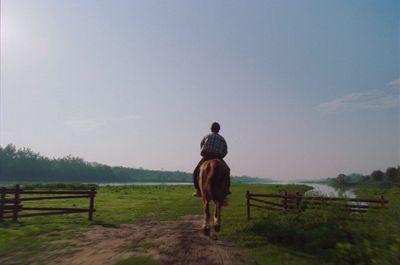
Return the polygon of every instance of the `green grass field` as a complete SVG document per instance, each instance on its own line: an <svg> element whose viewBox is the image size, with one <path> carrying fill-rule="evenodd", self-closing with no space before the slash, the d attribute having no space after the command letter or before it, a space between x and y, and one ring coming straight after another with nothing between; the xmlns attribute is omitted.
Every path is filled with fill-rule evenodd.
<svg viewBox="0 0 400 265"><path fill-rule="evenodd" d="M228 207L223 208L221 239L233 242L249 250L250 256L258 264L400 264L400 235L398 223L400 213L399 208L400 189L382 190L363 190L359 192L364 195L375 196L383 193L390 201L389 209L382 214L367 216L369 222L357 223L338 221L333 211L307 211L301 214L291 214L273 213L257 209L252 211L253 220L246 222L245 194L247 189L253 192L293 192L297 191L304 192L309 187L294 185L233 185ZM95 202L96 212L92 223L87 222L87 214L79 214L21 219L19 223L7 223L0 225L0 256L12 256L17 264L24 264L25 257L34 255L39 261L41 254L63 245L53 243L59 240L77 237L93 224L116 224L133 223L143 220L175 220L185 215L202 214L200 199L189 196L194 189L190 186L115 186L113 187L100 187ZM78 207L87 206L87 200L75 199L76 200L52 201L31 203L31 205L70 207L74 204ZM125 264L136 264L133 262Z"/></svg>

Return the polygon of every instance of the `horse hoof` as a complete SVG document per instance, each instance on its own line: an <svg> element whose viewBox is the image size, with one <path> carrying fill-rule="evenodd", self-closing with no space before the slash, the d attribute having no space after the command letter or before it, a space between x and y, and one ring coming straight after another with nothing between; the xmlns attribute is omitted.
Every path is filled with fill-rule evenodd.
<svg viewBox="0 0 400 265"><path fill-rule="evenodd" d="M218 240L218 235L216 234L214 234L210 237L214 240Z"/></svg>
<svg viewBox="0 0 400 265"><path fill-rule="evenodd" d="M205 236L210 236L210 228L203 228L203 232Z"/></svg>
<svg viewBox="0 0 400 265"><path fill-rule="evenodd" d="M214 229L216 232L220 232L221 227L219 226L221 225L216 225L215 227L214 225Z"/></svg>

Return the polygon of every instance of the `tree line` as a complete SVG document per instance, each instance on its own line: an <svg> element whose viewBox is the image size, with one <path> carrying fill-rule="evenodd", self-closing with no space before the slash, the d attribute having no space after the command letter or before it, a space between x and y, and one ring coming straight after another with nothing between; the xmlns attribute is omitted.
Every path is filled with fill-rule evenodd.
<svg viewBox="0 0 400 265"><path fill-rule="evenodd" d="M16 149L14 145L10 144L4 147L0 147L0 181L7 182L84 182L138 182L142 181L147 182L191 182L192 178L191 174L178 171L161 171L122 167L112 167L97 163L88 162L78 157L68 156L61 158L53 159L45 157L27 148Z"/></svg>
<svg viewBox="0 0 400 265"><path fill-rule="evenodd" d="M102 164L94 162L88 162L79 157L75 157L70 155L62 158L52 159L41 155L28 148L23 148L17 149L14 145L10 144L5 147L0 147L0 182L63 182L94 183L129 182L192 182L192 174L179 171L168 171L150 170L139 168L131 168L118 166L112 167ZM258 178L246 176L235 177L231 177L233 182L249 182L260 183L271 182L271 179Z"/></svg>
<svg viewBox="0 0 400 265"><path fill-rule="evenodd" d="M370 184L377 184L389 186L392 185L400 185L400 166L395 167L391 167L387 168L385 172L380 170L376 170L372 172L368 175L354 174L347 175L343 174L339 174L334 180L333 178L333 184L337 186L348 186L357 185L361 183Z"/></svg>

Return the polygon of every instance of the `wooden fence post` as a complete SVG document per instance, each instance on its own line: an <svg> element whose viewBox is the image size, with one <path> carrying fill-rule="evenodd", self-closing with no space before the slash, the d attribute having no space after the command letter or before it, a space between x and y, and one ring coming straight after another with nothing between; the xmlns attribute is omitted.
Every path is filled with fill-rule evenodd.
<svg viewBox="0 0 400 265"><path fill-rule="evenodd" d="M288 195L287 191L285 191L284 196L285 196L284 201L284 207L286 213L288 206Z"/></svg>
<svg viewBox="0 0 400 265"><path fill-rule="evenodd" d="M384 201L384 197L385 196L381 195L381 207L384 207L385 205Z"/></svg>
<svg viewBox="0 0 400 265"><path fill-rule="evenodd" d="M92 221L93 219L94 204L94 200L95 194L96 192L94 187L93 186L90 190L90 199L89 210L88 217L89 221Z"/></svg>
<svg viewBox="0 0 400 265"><path fill-rule="evenodd" d="M2 187L0 191L0 223L3 222L4 207L5 203L4 201L5 199L6 191L5 187Z"/></svg>
<svg viewBox="0 0 400 265"><path fill-rule="evenodd" d="M20 195L20 186L18 183L15 187L14 203L13 206L13 222L17 222L18 220L18 215L20 200L19 201Z"/></svg>
<svg viewBox="0 0 400 265"><path fill-rule="evenodd" d="M246 193L246 201L247 215L247 219L249 222L250 218L250 193L248 190Z"/></svg>
<svg viewBox="0 0 400 265"><path fill-rule="evenodd" d="M296 208L299 213L301 211L300 204L301 200L301 196L299 192L296 192Z"/></svg>

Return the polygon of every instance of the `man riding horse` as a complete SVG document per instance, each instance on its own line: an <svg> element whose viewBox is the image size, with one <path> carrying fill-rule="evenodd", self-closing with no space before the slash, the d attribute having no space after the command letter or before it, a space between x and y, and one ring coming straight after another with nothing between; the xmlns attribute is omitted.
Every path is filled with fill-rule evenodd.
<svg viewBox="0 0 400 265"><path fill-rule="evenodd" d="M215 159L220 159L225 165L229 169L229 168L223 159L227 154L227 144L225 140L219 133L220 129L220 125L215 121L211 126L211 133L205 136L201 142L200 146L201 148L201 154L202 158L196 167L193 173L193 180L195 188L195 192L191 196L201 197L201 194L198 181L199 174L202 163L208 160ZM230 185L230 180L228 177L228 188Z"/></svg>

